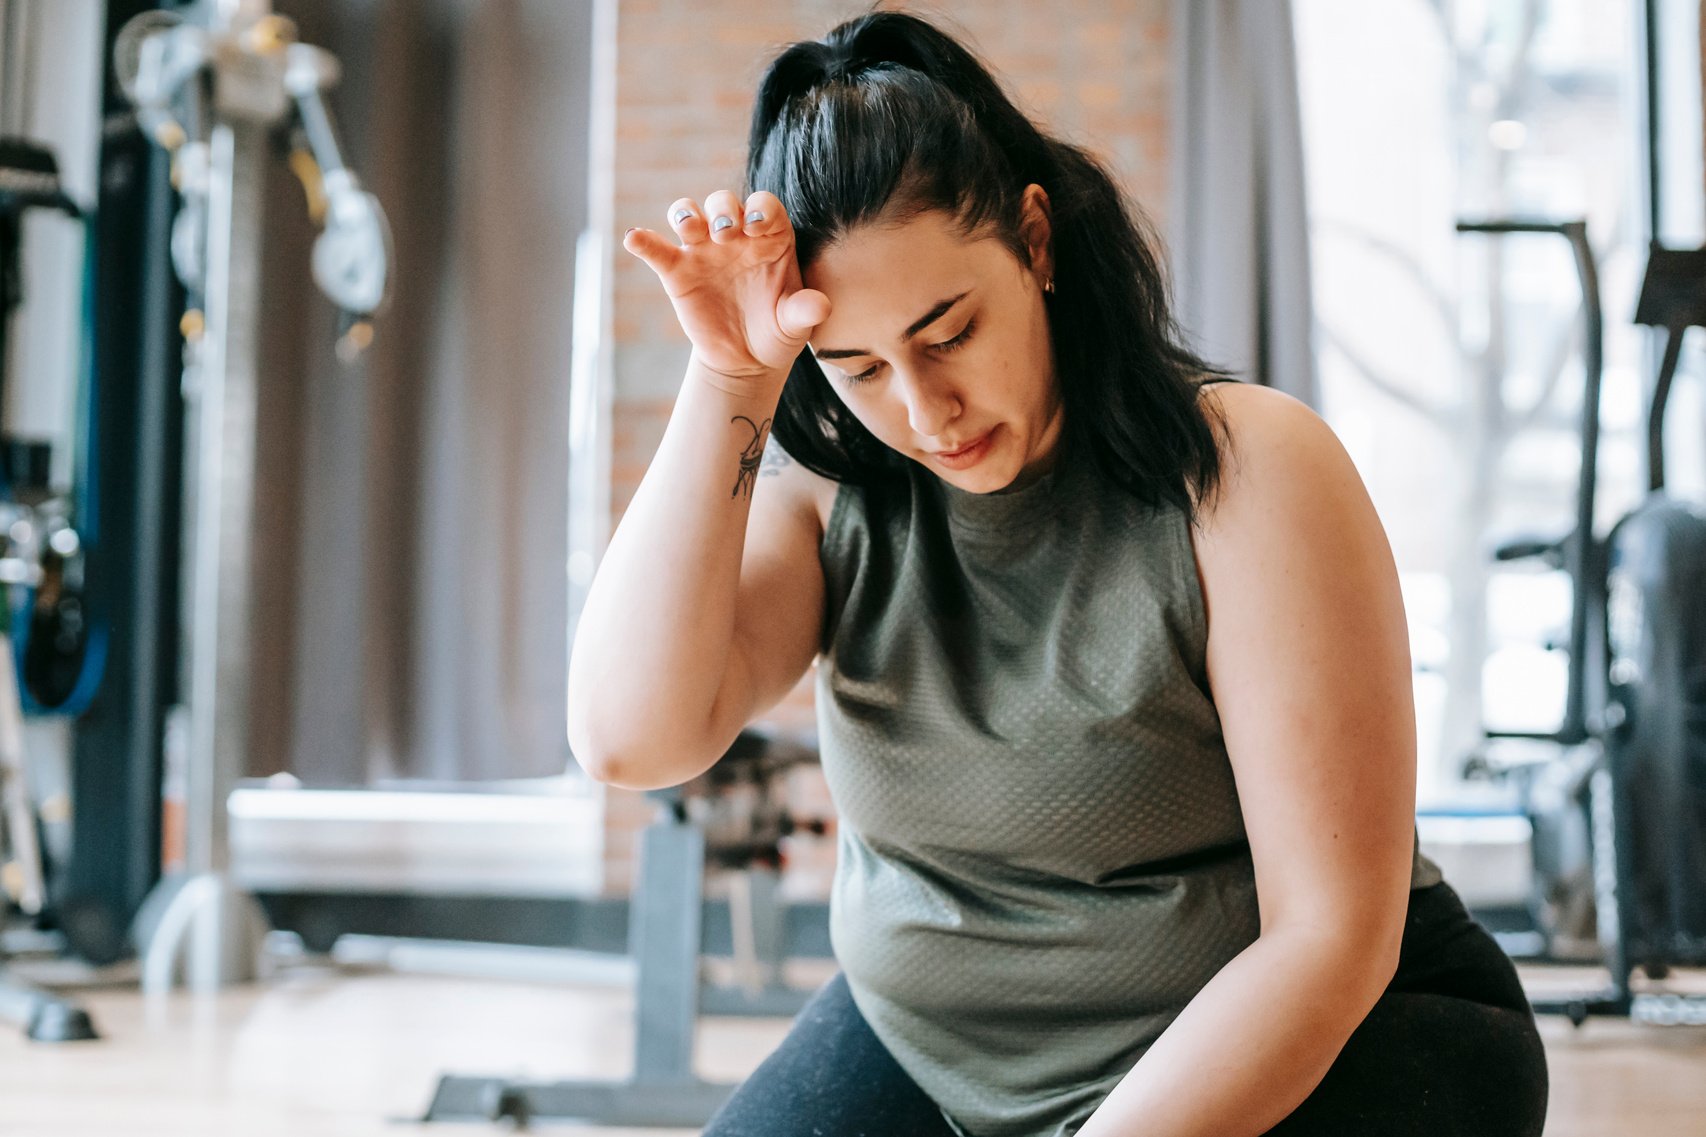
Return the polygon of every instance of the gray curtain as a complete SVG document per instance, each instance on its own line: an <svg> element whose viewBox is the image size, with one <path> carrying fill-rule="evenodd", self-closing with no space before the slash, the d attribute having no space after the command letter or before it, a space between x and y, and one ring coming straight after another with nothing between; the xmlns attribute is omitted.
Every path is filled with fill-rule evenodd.
<svg viewBox="0 0 1706 1137"><path fill-rule="evenodd" d="M393 296L370 353L352 367L333 358L334 313L307 281L308 228L299 187L281 170L269 195L265 276L268 300L261 383L252 774L287 770L313 784L370 784L391 779L479 780L561 774L565 768L567 442L571 291L576 236L585 225L590 4L565 0L281 0L276 8L297 20L303 39L336 52L346 71L335 102L351 164L382 201L394 232Z"/></svg>
<svg viewBox="0 0 1706 1137"><path fill-rule="evenodd" d="M1302 132L1290 0L1173 0L1175 45L1173 190L1169 229L1176 302L1181 322L1210 361L1234 369L1251 381L1273 386L1319 408L1313 336Z"/></svg>

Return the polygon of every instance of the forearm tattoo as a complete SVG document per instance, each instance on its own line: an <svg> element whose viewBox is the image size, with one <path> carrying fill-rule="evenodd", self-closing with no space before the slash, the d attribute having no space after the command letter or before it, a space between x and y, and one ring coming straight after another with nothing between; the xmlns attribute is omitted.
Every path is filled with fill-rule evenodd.
<svg viewBox="0 0 1706 1137"><path fill-rule="evenodd" d="M730 497L751 496L765 450L765 442L772 420L768 418L760 425L745 416L735 416L730 423L744 423L752 432L752 438L740 452L737 479Z"/></svg>

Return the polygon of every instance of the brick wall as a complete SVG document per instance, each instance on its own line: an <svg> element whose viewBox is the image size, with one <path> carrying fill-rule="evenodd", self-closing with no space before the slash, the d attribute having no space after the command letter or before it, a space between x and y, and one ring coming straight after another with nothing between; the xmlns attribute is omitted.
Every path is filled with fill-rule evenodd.
<svg viewBox="0 0 1706 1137"><path fill-rule="evenodd" d="M682 0L619 0L617 11L614 204L614 238L632 224L665 230L665 208L680 195L702 198L720 187L740 192L750 102L763 68L782 45L821 34L867 6L818 0L730 0L711 7ZM1159 225L1165 224L1170 66L1168 0L984 0L951 8L896 4L955 29L994 67L1019 104L1054 131L1089 146L1110 162ZM653 273L615 246L613 320L615 391L611 512L619 519L657 446L685 366L686 343ZM625 893L631 880L633 836L652 811L637 795L611 788L608 793L605 847L607 890ZM828 872L828 842L793 849L786 888L794 894L822 894ZM788 725L812 723L810 675L771 718ZM794 801L805 812L817 812L827 801L815 772L796 780Z"/></svg>

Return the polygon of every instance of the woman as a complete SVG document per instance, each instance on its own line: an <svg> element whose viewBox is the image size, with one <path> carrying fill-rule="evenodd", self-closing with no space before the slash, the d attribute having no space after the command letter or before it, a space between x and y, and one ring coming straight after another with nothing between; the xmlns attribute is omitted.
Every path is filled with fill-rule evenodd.
<svg viewBox="0 0 1706 1137"><path fill-rule="evenodd" d="M723 191L670 207L670 234L630 229L624 246L655 270L693 347L687 374L660 448L607 550L580 622L571 669L571 743L594 777L633 788L679 784L711 766L741 728L791 690L816 657L822 763L841 818L831 932L841 970L704 1132L712 1137L972 1135L976 1137L1540 1133L1547 1092L1543 1050L1513 968L1416 845L1414 724L1406 627L1391 551L1354 468L1328 427L1297 400L1217 374L1180 344L1151 244L1107 173L1081 150L1038 132L962 45L915 17L877 12L784 51L765 74L752 121L746 197Z"/></svg>

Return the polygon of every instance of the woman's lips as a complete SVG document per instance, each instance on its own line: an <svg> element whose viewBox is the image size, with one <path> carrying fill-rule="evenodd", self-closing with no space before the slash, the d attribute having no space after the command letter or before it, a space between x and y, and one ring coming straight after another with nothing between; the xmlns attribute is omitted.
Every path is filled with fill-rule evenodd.
<svg viewBox="0 0 1706 1137"><path fill-rule="evenodd" d="M942 463L956 469L964 468L973 464L980 460L990 448L990 442L994 433L993 428L978 439L965 447L951 452L936 452L933 456Z"/></svg>

